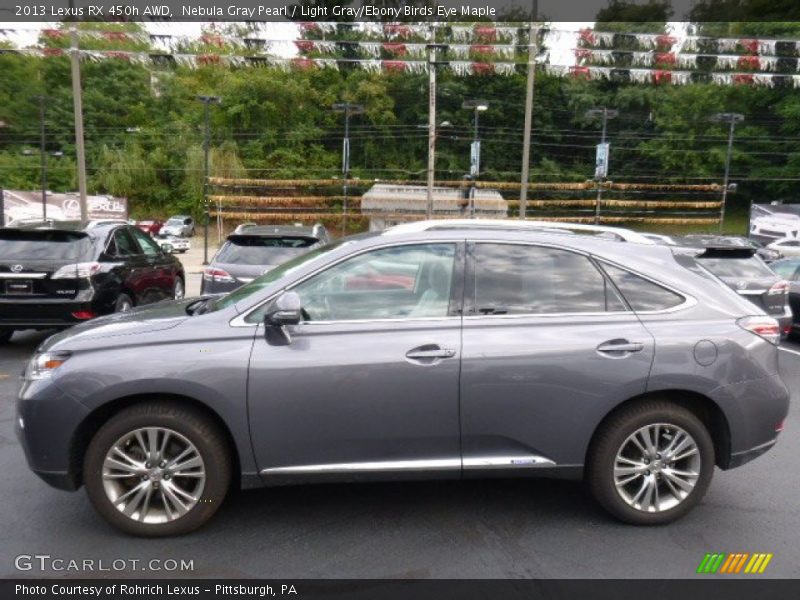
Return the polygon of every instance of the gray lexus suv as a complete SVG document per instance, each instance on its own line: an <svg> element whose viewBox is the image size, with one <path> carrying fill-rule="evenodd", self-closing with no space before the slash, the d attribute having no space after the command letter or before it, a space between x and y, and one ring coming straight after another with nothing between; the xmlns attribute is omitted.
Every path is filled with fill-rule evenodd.
<svg viewBox="0 0 800 600"><path fill-rule="evenodd" d="M31 468L50 485L71 491L84 485L95 508L111 524L131 534L153 536L182 534L198 527L214 515L230 488L336 481L551 476L585 479L598 502L618 519L638 525L665 524L687 513L705 495L715 467L735 468L767 451L776 441L788 411L789 395L778 374L778 323L686 255L675 255L669 247L575 234L556 224L541 227L507 222L419 222L344 239L295 258L225 296L171 302L100 318L50 337L37 350L26 369L18 400L17 430Z"/></svg>

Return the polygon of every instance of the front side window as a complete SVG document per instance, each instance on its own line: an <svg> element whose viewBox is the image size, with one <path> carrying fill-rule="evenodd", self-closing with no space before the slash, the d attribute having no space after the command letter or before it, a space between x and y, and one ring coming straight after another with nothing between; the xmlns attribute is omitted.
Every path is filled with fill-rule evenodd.
<svg viewBox="0 0 800 600"><path fill-rule="evenodd" d="M587 257L568 251L545 247L507 244L480 244L475 245L472 255L474 260L474 276L471 280L473 304L470 312L484 315L515 314L590 313L626 310L625 306L605 277Z"/></svg>
<svg viewBox="0 0 800 600"><path fill-rule="evenodd" d="M350 258L312 277L293 288L300 296L307 321L372 320L376 319L431 318L447 316L452 286L455 251L455 244L443 243L400 246L375 250Z"/></svg>
<svg viewBox="0 0 800 600"><path fill-rule="evenodd" d="M644 278L619 268L604 263L603 267L625 298L634 311L646 311L665 310L680 305L685 301L684 297Z"/></svg>

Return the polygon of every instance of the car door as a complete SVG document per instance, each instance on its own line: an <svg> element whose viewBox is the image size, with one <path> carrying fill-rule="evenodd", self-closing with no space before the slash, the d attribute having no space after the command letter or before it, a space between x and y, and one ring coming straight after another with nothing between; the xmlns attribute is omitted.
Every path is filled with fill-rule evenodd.
<svg viewBox="0 0 800 600"><path fill-rule="evenodd" d="M147 298L149 267L145 257L130 231L130 227L119 227L113 231L113 245L116 254L113 258L119 263L116 269L123 288L134 296L132 300L137 304L145 303Z"/></svg>
<svg viewBox="0 0 800 600"><path fill-rule="evenodd" d="M654 353L653 338L626 305L617 290L590 257L565 249L538 245L477 242L468 245L462 354L461 397L461 421L464 475L485 474L487 468L500 473L555 466L582 466L590 435L603 415L619 402L644 392Z"/></svg>
<svg viewBox="0 0 800 600"><path fill-rule="evenodd" d="M458 396L463 266L463 245L445 242L391 246L373 249L348 258L291 287L300 296L306 316L304 323L287 328L291 341L288 345L271 345L264 337L264 325L260 324L251 356L248 386L248 397L252 442L261 473L267 480L333 478L337 479L419 477L422 472L436 472L439 477L460 476Z"/></svg>
<svg viewBox="0 0 800 600"><path fill-rule="evenodd" d="M146 277L148 302L153 302L172 297L174 281L174 272L173 265L168 256L150 236L136 228L129 228L135 238L145 258L147 269Z"/></svg>

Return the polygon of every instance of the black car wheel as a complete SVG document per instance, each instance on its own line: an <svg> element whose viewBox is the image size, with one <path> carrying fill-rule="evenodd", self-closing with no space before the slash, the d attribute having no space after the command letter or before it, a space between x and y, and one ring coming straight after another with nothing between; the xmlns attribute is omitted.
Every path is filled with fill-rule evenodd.
<svg viewBox="0 0 800 600"><path fill-rule="evenodd" d="M175 280L173 287L173 298L176 300L182 300L185 296L185 285L182 278L178 276Z"/></svg>
<svg viewBox="0 0 800 600"><path fill-rule="evenodd" d="M587 480L592 494L603 507L620 520L637 525L657 525L669 523L683 516L701 501L711 482L715 461L713 442L703 423L690 411L668 401L653 400L634 404L624 409L604 423L592 443L587 462Z"/></svg>
<svg viewBox="0 0 800 600"><path fill-rule="evenodd" d="M192 408L169 402L155 401L136 405L119 412L103 425L91 440L84 459L83 475L88 497L98 512L112 525L132 535L151 537L185 534L198 528L210 519L221 505L227 493L231 478L230 454L222 433L208 417Z"/></svg>
<svg viewBox="0 0 800 600"><path fill-rule="evenodd" d="M120 294L115 303L115 312L126 312L130 310L135 306L132 300L128 295L123 293L124 294Z"/></svg>
<svg viewBox="0 0 800 600"><path fill-rule="evenodd" d="M13 335L14 331L13 329L0 329L0 344L4 344L9 343Z"/></svg>

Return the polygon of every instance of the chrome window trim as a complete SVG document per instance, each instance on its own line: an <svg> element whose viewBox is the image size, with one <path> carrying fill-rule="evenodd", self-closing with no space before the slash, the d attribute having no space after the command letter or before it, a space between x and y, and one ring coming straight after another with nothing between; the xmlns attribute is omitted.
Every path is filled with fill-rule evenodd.
<svg viewBox="0 0 800 600"><path fill-rule="evenodd" d="M369 247L355 253L349 254L331 263L324 265L288 286L279 290L261 302L242 313L230 321L229 325L233 327L257 327L262 323L251 323L246 321L248 316L273 300L283 293L290 290L316 275L345 261L371 251L386 248L413 245L420 245L448 243L457 246L465 241L461 239L434 239L432 240L420 240L397 242L388 241L384 244ZM454 319L461 319L461 316L445 316L445 317L377 319L367 319L328 321L301 322L300 325L341 324L350 324L384 322L418 322Z"/></svg>
<svg viewBox="0 0 800 600"><path fill-rule="evenodd" d="M537 468L558 466L554 461L539 455L525 455L484 456L459 458L396 460L342 463L329 463L265 468L260 471L260 475L343 474L361 472L406 472L433 471L476 470Z"/></svg>

